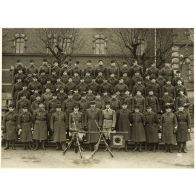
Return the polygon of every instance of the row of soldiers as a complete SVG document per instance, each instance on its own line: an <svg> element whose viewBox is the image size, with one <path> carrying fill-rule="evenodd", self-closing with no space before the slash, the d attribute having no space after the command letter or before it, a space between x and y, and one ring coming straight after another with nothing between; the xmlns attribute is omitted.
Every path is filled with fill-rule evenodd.
<svg viewBox="0 0 195 195"><path fill-rule="evenodd" d="M53 139L56 144L56 150L66 149L66 135L71 136L73 132L79 132L77 133L82 146L85 137L91 151L98 141L99 135L99 130L102 129L107 143L110 146L111 133L118 132L122 132L126 133L124 137L125 142L127 146L128 140L134 141L135 145L133 151L137 151L141 152L143 143L147 144L151 150L155 152L159 141L159 135L158 137L159 130L162 134L162 140L165 144L165 148L166 152L172 152L172 145L178 144L178 152L187 152L186 147L186 143L190 138L190 134L191 130L190 125L190 119L189 112L184 111L184 105L179 106L178 111L173 113L170 106L166 106L166 111L159 120L157 115L150 106L148 106L145 113L140 113L140 107L136 105L134 112L129 111L125 102L122 105L122 109L116 111L110 108L110 102L106 102L105 109L101 110L97 108L95 102L91 102L89 107L85 113L80 112L78 104L74 106L74 110L67 116L66 112L63 112L60 104L57 105L54 113L50 117L43 103L39 103L39 108L31 114L27 107L23 107L22 112L18 115L13 105L9 105L9 109L4 118L2 127L6 142L6 146L5 149L9 149L10 143L12 144L12 149L15 149L15 142L19 133L20 137L20 141L24 143L24 149L28 148L32 149L31 141L35 140L35 150L38 150L41 142L42 149L45 149L45 143L48 138L48 128L53 132ZM78 152L78 144L75 148L75 152Z"/></svg>
<svg viewBox="0 0 195 195"><path fill-rule="evenodd" d="M111 61L111 65L106 68L105 67L102 60L99 61L98 67L94 68L89 60L87 63L87 67L83 70L80 69L79 62L76 62L74 66L70 66L66 63L59 66L55 60L52 67L45 59L42 64L38 69L32 60L29 67L24 67L20 61L15 65L17 66L11 68L12 72L12 78L14 84L12 94L16 113L22 114L24 106L32 115L39 109L39 105L43 103L44 107L48 114L48 124L51 123L51 117L56 111L58 105L60 105L62 112L64 112L68 118L73 111L75 106L78 106L81 113L85 115L86 111L90 108L90 102L95 102L95 107L100 110L104 110L107 102L109 102L111 109L117 112L122 109L123 105L126 104L128 109L131 113L135 111L135 108L139 107L139 112L144 114L147 106L151 107L152 112L161 114L166 112L166 106L171 106L174 111L178 111L180 106L184 106L186 111L188 111L189 101L183 79L180 72L178 72L174 75L170 64L166 63L164 68L160 70L155 67L154 63L147 69L145 75L143 72L142 66L138 65L136 59L130 68L125 61L122 66L118 67L114 61ZM51 135L52 129L50 125L49 124L48 128Z"/></svg>

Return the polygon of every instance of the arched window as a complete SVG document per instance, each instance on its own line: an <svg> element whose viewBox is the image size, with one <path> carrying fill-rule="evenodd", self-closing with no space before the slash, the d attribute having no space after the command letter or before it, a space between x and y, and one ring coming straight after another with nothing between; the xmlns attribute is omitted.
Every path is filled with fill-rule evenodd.
<svg viewBox="0 0 195 195"><path fill-rule="evenodd" d="M25 47L26 49L25 43L27 39L27 37L23 34L15 34L14 41L15 53L20 54L25 52Z"/></svg>
<svg viewBox="0 0 195 195"><path fill-rule="evenodd" d="M100 55L102 54L106 54L107 44L107 39L103 36L105 35L98 35L94 36L93 42L94 44L93 48L94 50L94 54Z"/></svg>

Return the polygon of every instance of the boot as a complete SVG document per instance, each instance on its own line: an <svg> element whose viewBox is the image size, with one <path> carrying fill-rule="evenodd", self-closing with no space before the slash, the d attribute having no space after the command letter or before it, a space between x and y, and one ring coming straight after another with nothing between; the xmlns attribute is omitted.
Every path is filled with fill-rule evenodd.
<svg viewBox="0 0 195 195"><path fill-rule="evenodd" d="M169 146L169 153L172 153L172 147L170 143Z"/></svg>
<svg viewBox="0 0 195 195"><path fill-rule="evenodd" d="M56 150L60 150L60 143L58 142L56 142Z"/></svg>
<svg viewBox="0 0 195 195"><path fill-rule="evenodd" d="M28 149L32 150L32 147L31 142L28 142Z"/></svg>
<svg viewBox="0 0 195 195"><path fill-rule="evenodd" d="M137 151L138 147L137 148L137 143L136 143L134 148L133 151Z"/></svg>
<svg viewBox="0 0 195 195"><path fill-rule="evenodd" d="M6 145L4 149L5 150L9 149L9 141L7 139L6 144Z"/></svg>
<svg viewBox="0 0 195 195"><path fill-rule="evenodd" d="M183 142L182 151L183 153L187 153L186 144L186 142Z"/></svg>
<svg viewBox="0 0 195 195"><path fill-rule="evenodd" d="M178 145L179 149L178 147L178 153L181 153L182 151L182 143L179 142Z"/></svg>
<svg viewBox="0 0 195 195"><path fill-rule="evenodd" d="M142 150L142 144L140 142L138 151L141 152Z"/></svg>
<svg viewBox="0 0 195 195"><path fill-rule="evenodd" d="M27 146L25 142L24 145L23 149L26 150L27 148Z"/></svg>
<svg viewBox="0 0 195 195"><path fill-rule="evenodd" d="M152 151L155 152L156 152L156 143L153 143L153 146Z"/></svg>
<svg viewBox="0 0 195 195"><path fill-rule="evenodd" d="M12 141L12 149L15 150L16 150L15 143L15 141Z"/></svg>
<svg viewBox="0 0 195 195"><path fill-rule="evenodd" d="M128 149L128 141L125 141L125 150L127 153Z"/></svg>
<svg viewBox="0 0 195 195"><path fill-rule="evenodd" d="M42 140L41 143L41 148L44 150L46 150L45 145L45 140Z"/></svg>
<svg viewBox="0 0 195 195"><path fill-rule="evenodd" d="M37 140L36 139L35 146L34 150L38 150L39 148L39 141Z"/></svg>

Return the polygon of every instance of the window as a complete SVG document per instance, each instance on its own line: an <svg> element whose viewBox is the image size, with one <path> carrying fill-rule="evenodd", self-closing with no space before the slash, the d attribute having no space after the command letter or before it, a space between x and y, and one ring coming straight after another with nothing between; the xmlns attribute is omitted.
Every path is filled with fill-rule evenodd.
<svg viewBox="0 0 195 195"><path fill-rule="evenodd" d="M64 38L63 41L63 46L62 44L63 52L66 54L70 54L72 49L71 47L71 43L72 39L70 35L69 37Z"/></svg>
<svg viewBox="0 0 195 195"><path fill-rule="evenodd" d="M94 52L94 54L100 55L102 54L106 54L107 44L107 39L102 35L96 35L94 38L93 43L94 41L94 48L93 46Z"/></svg>
<svg viewBox="0 0 195 195"><path fill-rule="evenodd" d="M23 34L15 34L14 41L14 43L15 53L19 54L24 53L25 49L26 48L25 43L27 39L27 37Z"/></svg>

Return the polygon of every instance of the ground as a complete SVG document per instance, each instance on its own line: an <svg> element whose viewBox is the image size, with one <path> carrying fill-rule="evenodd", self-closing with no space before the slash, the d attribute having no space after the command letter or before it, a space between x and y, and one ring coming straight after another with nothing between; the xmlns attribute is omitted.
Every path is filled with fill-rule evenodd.
<svg viewBox="0 0 195 195"><path fill-rule="evenodd" d="M1 166L3 168L194 168L194 137L192 134L192 140L188 142L188 153L185 154L181 153L177 153L176 149L173 153L166 153L161 150L157 152L151 152L147 151L139 152L134 152L130 151L126 152L122 150L121 151L113 150L114 158L111 157L108 152L101 150L97 153L92 160L87 160L91 153L87 151L83 153L84 159L80 160L79 153L75 154L72 150L68 151L64 157L61 152L57 151L53 148L49 148L45 151L41 150L37 151L22 150L24 149L18 147L17 150L1 150L1 157L2 155Z"/></svg>

